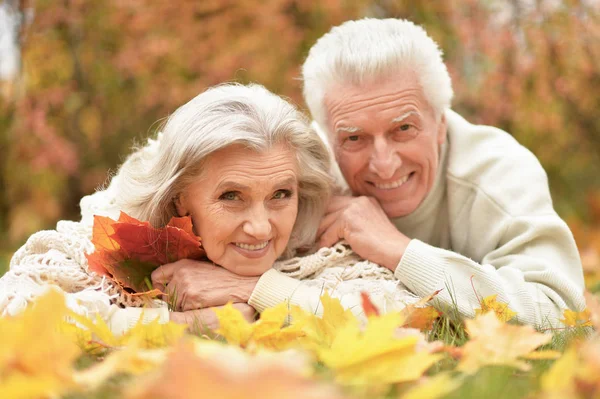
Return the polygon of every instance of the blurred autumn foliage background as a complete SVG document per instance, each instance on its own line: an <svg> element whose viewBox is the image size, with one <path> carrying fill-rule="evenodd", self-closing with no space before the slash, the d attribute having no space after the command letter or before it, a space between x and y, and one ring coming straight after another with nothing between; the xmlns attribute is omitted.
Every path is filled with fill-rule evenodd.
<svg viewBox="0 0 600 399"><path fill-rule="evenodd" d="M453 108L473 122L490 124L508 131L538 156L548 173L557 211L571 224L582 254L590 288L594 290L600 281L600 23L599 0L440 0L436 1L392 0L367 1L363 0L200 0L156 1L146 0L54 1L0 0L0 51L8 45L18 50L16 59L8 60L8 52L0 52L0 274L14 251L35 231L54 227L58 219L79 219L78 199L105 183L109 172L115 170L133 144L152 133L158 121L207 87L224 81L257 82L303 107L299 69L311 45L333 25L365 16L408 18L423 26L443 48L456 93Z"/></svg>

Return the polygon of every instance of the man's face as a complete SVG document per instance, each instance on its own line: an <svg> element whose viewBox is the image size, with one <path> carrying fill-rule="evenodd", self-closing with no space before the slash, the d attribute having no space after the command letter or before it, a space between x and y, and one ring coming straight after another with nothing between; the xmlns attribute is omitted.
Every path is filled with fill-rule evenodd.
<svg viewBox="0 0 600 399"><path fill-rule="evenodd" d="M432 188L439 163L439 148L446 138L446 125L444 116L437 118L434 111L428 103L414 73L408 73L359 87L338 85L330 88L325 99L328 118L328 127L339 166L353 194L376 197L389 218L405 216L414 211L424 199Z"/></svg>

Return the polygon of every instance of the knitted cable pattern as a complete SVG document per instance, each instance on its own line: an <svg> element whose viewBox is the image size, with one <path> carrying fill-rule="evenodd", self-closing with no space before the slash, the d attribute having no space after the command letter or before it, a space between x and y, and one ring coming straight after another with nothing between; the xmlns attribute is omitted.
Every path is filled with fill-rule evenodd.
<svg viewBox="0 0 600 399"><path fill-rule="evenodd" d="M397 280L392 271L382 266L359 257L344 240L331 247L322 248L313 254L274 263L274 268L279 271L291 277L301 280L305 280L305 285L314 286L332 292L335 296L342 297L346 295L356 295L361 292L367 292L373 301L380 307L383 312L400 309L409 304L417 302L420 298L409 291L407 287Z"/></svg>

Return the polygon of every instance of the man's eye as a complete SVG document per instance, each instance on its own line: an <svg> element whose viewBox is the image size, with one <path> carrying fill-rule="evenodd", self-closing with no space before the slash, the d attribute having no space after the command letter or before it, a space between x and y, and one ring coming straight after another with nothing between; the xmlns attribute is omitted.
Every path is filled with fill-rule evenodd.
<svg viewBox="0 0 600 399"><path fill-rule="evenodd" d="M406 131L410 129L410 125L408 124L405 124L401 125L399 129L402 131Z"/></svg>
<svg viewBox="0 0 600 399"><path fill-rule="evenodd" d="M292 192L289 190L279 190L275 192L273 196L273 199L282 199L289 198L292 196Z"/></svg>
<svg viewBox="0 0 600 399"><path fill-rule="evenodd" d="M347 139L348 141L352 141L355 142L359 140L359 136L355 135L351 136L348 136Z"/></svg>
<svg viewBox="0 0 600 399"><path fill-rule="evenodd" d="M226 192L222 194L219 198L221 200L231 201L240 199L239 193L234 191L229 191L231 192Z"/></svg>

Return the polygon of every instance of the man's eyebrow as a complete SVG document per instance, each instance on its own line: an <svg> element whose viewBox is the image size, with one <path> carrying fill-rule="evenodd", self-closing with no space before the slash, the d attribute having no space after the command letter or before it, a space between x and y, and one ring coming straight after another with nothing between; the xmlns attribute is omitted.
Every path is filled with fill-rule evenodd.
<svg viewBox="0 0 600 399"><path fill-rule="evenodd" d="M414 115L418 116L419 114L418 112L414 111L409 111L391 120L392 123L396 123L401 122L408 118L409 116Z"/></svg>
<svg viewBox="0 0 600 399"><path fill-rule="evenodd" d="M362 131L362 129L358 127L348 126L341 126L337 128L336 129L336 133L343 133L341 132L348 133L356 133Z"/></svg>

